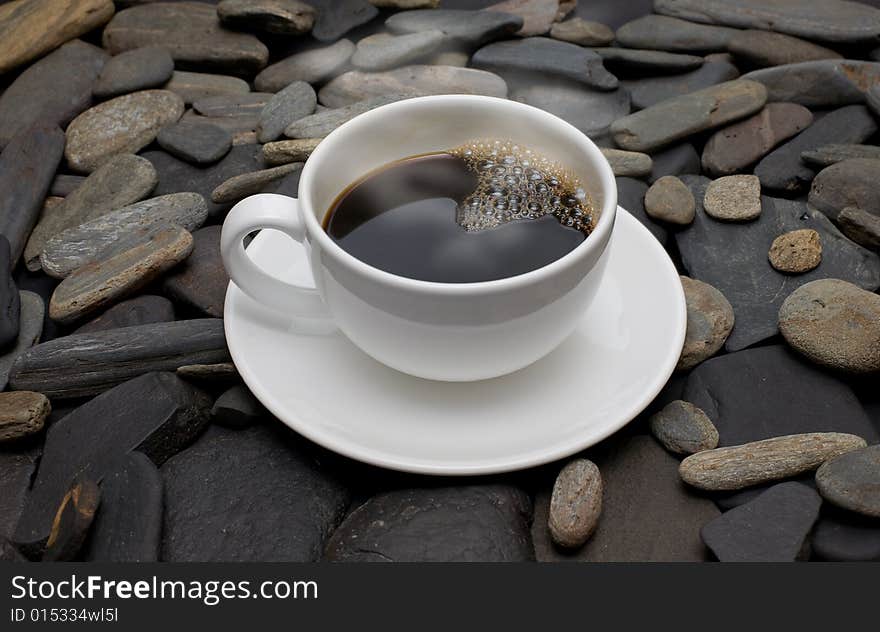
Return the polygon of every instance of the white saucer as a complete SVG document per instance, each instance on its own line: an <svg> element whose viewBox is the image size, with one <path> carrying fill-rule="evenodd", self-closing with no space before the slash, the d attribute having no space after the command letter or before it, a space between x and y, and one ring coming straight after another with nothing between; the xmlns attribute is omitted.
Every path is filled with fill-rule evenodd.
<svg viewBox="0 0 880 632"><path fill-rule="evenodd" d="M511 375L475 383L444 383L411 377L381 365L351 344L342 334L306 335L292 332L292 323L281 314L258 305L230 282L225 301L225 330L233 361L250 390L276 417L307 438L327 448L360 461L402 471L442 475L486 474L521 469L560 459L595 444L629 422L649 404L670 377L685 339L686 303L676 269L658 241L629 212L619 209L605 278L580 327L558 349L536 363ZM294 283L311 282L303 247L279 232L264 230L249 245L248 252L259 265Z"/></svg>

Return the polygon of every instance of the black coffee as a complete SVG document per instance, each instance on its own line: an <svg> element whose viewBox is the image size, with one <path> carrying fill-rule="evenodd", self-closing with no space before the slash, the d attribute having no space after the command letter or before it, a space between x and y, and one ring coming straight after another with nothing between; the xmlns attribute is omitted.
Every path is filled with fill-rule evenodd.
<svg viewBox="0 0 880 632"><path fill-rule="evenodd" d="M481 141L447 152L411 157L386 165L348 187L333 203L323 224L331 238L349 253L369 265L400 276L427 281L453 283L489 281L518 275L543 267L570 252L587 238L594 221L587 196L574 180L553 163L532 152L502 141Z"/></svg>

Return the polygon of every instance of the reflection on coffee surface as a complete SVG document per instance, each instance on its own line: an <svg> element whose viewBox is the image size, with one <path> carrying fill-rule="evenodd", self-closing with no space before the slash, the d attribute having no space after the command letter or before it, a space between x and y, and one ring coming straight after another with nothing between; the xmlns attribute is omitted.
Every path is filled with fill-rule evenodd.
<svg viewBox="0 0 880 632"><path fill-rule="evenodd" d="M432 282L459 283L489 281L518 275L540 268L560 258L584 241L593 228L595 214L589 196L569 171L533 150L504 140L475 141L448 151L404 158L374 171L348 187L336 198L323 223L328 235L345 250L367 264L397 275Z"/></svg>

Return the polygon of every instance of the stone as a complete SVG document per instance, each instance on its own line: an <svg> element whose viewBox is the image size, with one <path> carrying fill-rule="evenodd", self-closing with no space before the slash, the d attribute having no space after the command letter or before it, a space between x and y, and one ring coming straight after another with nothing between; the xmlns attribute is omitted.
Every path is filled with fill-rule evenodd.
<svg viewBox="0 0 880 632"><path fill-rule="evenodd" d="M776 437L737 446L722 447L703 451L689 456L682 461L679 470L681 477L686 483L706 491L721 491L738 490L755 485L792 477L815 469L828 460L866 445L864 438L849 434L848 433L809 433Z"/></svg>
<svg viewBox="0 0 880 632"><path fill-rule="evenodd" d="M110 159L120 154L135 153L152 142L162 127L178 120L183 114L184 104L178 95L166 90L146 90L114 98L85 111L69 124L66 133L65 157L69 166L76 171L90 173Z"/></svg>
<svg viewBox="0 0 880 632"><path fill-rule="evenodd" d="M25 502L32 478L37 468L41 452L41 446L33 446L25 448L18 446L9 446L9 449L0 449L0 538L6 541L12 536ZM0 553L0 559L6 560Z"/></svg>
<svg viewBox="0 0 880 632"><path fill-rule="evenodd" d="M404 488L380 493L370 498L348 515L327 543L325 558L330 561L363 562L458 562L469 561L492 562L529 561L535 559L528 531L533 507L528 495L516 487L498 484L474 484L449 487Z"/></svg>
<svg viewBox="0 0 880 632"><path fill-rule="evenodd" d="M270 93L260 92L248 92L246 93L236 93L222 94L201 98L193 102L193 110L197 113L206 117L243 117L248 116L257 117L265 106L274 95ZM278 90L284 89L282 85Z"/></svg>
<svg viewBox="0 0 880 632"><path fill-rule="evenodd" d="M617 78L606 70L601 56L590 50L568 43L542 37L531 37L525 39L500 42L486 45L475 52L471 59L471 66L494 72L513 71L526 71L543 73L580 82L590 87L602 90L612 90L618 87Z"/></svg>
<svg viewBox="0 0 880 632"><path fill-rule="evenodd" d="M870 213L876 217L880 217L880 194L876 190L876 180L880 175L880 159L853 158L836 163L821 170L812 182L808 199L810 206L822 212L834 221L838 215L845 207L855 207Z"/></svg>
<svg viewBox="0 0 880 632"><path fill-rule="evenodd" d="M801 39L780 33L762 30L744 30L736 32L728 42L728 50L736 57L745 61L753 66L763 67L782 66L804 62L831 59L841 59L841 55L835 51ZM768 85L768 89L773 90L773 86Z"/></svg>
<svg viewBox="0 0 880 632"><path fill-rule="evenodd" d="M194 247L192 253L181 266L168 275L163 284L164 291L174 299L198 310L205 315L222 318L226 289L229 282L220 253L220 238L221 226L209 226L193 232Z"/></svg>
<svg viewBox="0 0 880 632"><path fill-rule="evenodd" d="M250 115L238 116L215 116L209 117L197 115L189 109L179 121L183 123L201 125L210 125L218 128L230 134L232 146L245 145L256 145L258 141L256 131L259 125L259 117Z"/></svg>
<svg viewBox="0 0 880 632"><path fill-rule="evenodd" d="M314 113L317 103L317 96L309 83L298 81L291 84L272 97L260 113L260 120L258 130L258 140L262 143L270 142L278 139L289 125L305 117Z"/></svg>
<svg viewBox="0 0 880 632"><path fill-rule="evenodd" d="M676 369L681 371L690 369L716 354L724 344L734 327L735 319L732 306L722 293L707 283L683 275L681 279L687 306L687 328L685 340Z"/></svg>
<svg viewBox="0 0 880 632"><path fill-rule="evenodd" d="M121 244L131 245L133 235L137 242L141 235L172 225L191 231L197 229L205 222L208 213L206 200L198 193L177 193L148 199L105 214L97 218L61 232L47 242L40 256L40 261L43 271L56 278L64 278L84 266L105 260L111 252L118 251Z"/></svg>
<svg viewBox="0 0 880 632"><path fill-rule="evenodd" d="M587 20L579 17L575 17L565 21L554 23L550 30L550 37L582 46L606 46L612 43L616 37L614 31L604 24Z"/></svg>
<svg viewBox="0 0 880 632"><path fill-rule="evenodd" d="M614 47L601 47L590 49L601 57L605 66L611 71L617 73L667 73L674 74L694 69L703 65L704 61L703 57L659 51Z"/></svg>
<svg viewBox="0 0 880 632"><path fill-rule="evenodd" d="M276 422L233 431L214 425L188 449L167 461L161 469L165 487L165 512L161 558L165 561L262 562L309 562L318 560L330 534L342 519L349 500L348 491L307 451L303 440Z"/></svg>
<svg viewBox="0 0 880 632"><path fill-rule="evenodd" d="M666 16L653 14L640 17L619 27L615 35L617 41L623 46L631 48L641 48L680 52L705 52L726 51L730 40L739 32L735 29L716 26L710 26Z"/></svg>
<svg viewBox="0 0 880 632"><path fill-rule="evenodd" d="M745 80L736 80L712 86L686 95L672 98L618 120L611 125L611 133L618 146L624 149L636 151L649 151L677 141L699 132L714 128L753 113L762 108L766 101L766 90L762 84Z"/></svg>
<svg viewBox="0 0 880 632"><path fill-rule="evenodd" d="M15 392L0 392L0 442L20 439L41 431L45 421L51 411L50 401L43 394L26 391L17 391Z"/></svg>
<svg viewBox="0 0 880 632"><path fill-rule="evenodd" d="M602 148L601 151L603 155L609 163L615 176L642 177L647 176L651 172L653 164L650 156L637 152L633 152L609 148Z"/></svg>
<svg viewBox="0 0 880 632"><path fill-rule="evenodd" d="M77 476L59 506L46 543L46 548L41 560L43 562L53 562L72 561L76 559L87 538L100 502L100 489L96 482L82 476Z"/></svg>
<svg viewBox="0 0 880 632"><path fill-rule="evenodd" d="M631 437L622 436L602 443L587 454L601 472L604 491L601 517L596 530L584 546L576 551L561 551L553 546L546 527L550 496L546 491L538 491L532 532L537 560L542 561L606 562L619 561L704 561L709 555L700 538L701 526L720 515L713 502L692 492L683 485L677 473L678 460L667 452L650 436L636 435Z"/></svg>
<svg viewBox="0 0 880 632"><path fill-rule="evenodd" d="M668 239L668 231L664 226L647 215L644 205L644 200L648 187L643 181L627 177L615 177L618 191L618 204L627 210L647 228L661 244L665 245Z"/></svg>
<svg viewBox="0 0 880 632"><path fill-rule="evenodd" d="M66 336L34 346L18 356L11 370L9 381L13 390L32 390L43 393L53 399L61 399L99 394L126 380L154 371L176 370L180 366L202 363L229 362L229 356L225 341L222 319L194 319L151 324Z"/></svg>
<svg viewBox="0 0 880 632"><path fill-rule="evenodd" d="M203 99L220 96L232 97L245 95L249 93L250 89L248 84L239 78L225 75L205 73L180 71L174 71L170 79L164 84L163 89L177 94L187 106Z"/></svg>
<svg viewBox="0 0 880 632"><path fill-rule="evenodd" d="M254 83L256 89L265 92L277 92L296 81L303 81L313 84L322 83L340 73L346 66L356 48L354 44L348 39L342 39L329 46L307 50L290 56L267 67L256 76Z"/></svg>
<svg viewBox="0 0 880 632"><path fill-rule="evenodd" d="M39 270L39 257L48 241L63 231L97 218L111 211L136 202L146 197L157 185L157 173L148 160L139 156L123 154L106 163L90 174L80 186L40 220L32 231L24 251L25 262L31 270Z"/></svg>
<svg viewBox="0 0 880 632"><path fill-rule="evenodd" d="M664 176L655 181L646 192L644 202L646 214L655 219L678 225L688 225L693 221L696 207L693 196L688 188L675 176Z"/></svg>
<svg viewBox="0 0 880 632"><path fill-rule="evenodd" d="M812 488L797 482L786 482L771 487L753 500L727 512L706 525L701 531L703 540L721 562L792 562L809 558L809 534L819 515L821 499Z"/></svg>
<svg viewBox="0 0 880 632"><path fill-rule="evenodd" d="M749 221L758 217L761 213L761 183L757 176L745 174L739 175L724 176L709 183L706 189L703 202L703 208L708 215L716 219L724 221Z"/></svg>
<svg viewBox="0 0 880 632"><path fill-rule="evenodd" d="M815 559L825 561L853 562L858 561L880 561L880 527L874 519L843 510L835 510L832 506L826 505L819 520L816 524L811 537L812 552Z"/></svg>
<svg viewBox="0 0 880 632"><path fill-rule="evenodd" d="M865 101L865 91L874 84L880 82L880 63L849 60L820 60L761 69L747 73L742 78L759 82L767 87L768 100L798 103L811 108L829 108L858 103Z"/></svg>
<svg viewBox="0 0 880 632"><path fill-rule="evenodd" d="M303 163L291 163L254 172L242 174L231 178L218 185L211 194L212 201L218 204L238 201L246 197L261 192L266 185L275 182L291 173L302 169Z"/></svg>
<svg viewBox="0 0 880 632"><path fill-rule="evenodd" d="M181 366L176 369L176 374L184 379L210 383L224 383L241 379L233 362L220 362L222 363L200 364L190 364Z"/></svg>
<svg viewBox="0 0 880 632"><path fill-rule="evenodd" d="M446 40L446 36L442 31L434 30L400 35L393 35L386 33L378 33L362 39L358 42L356 49L351 58L352 65L358 69L368 71L381 71L416 62L438 49Z"/></svg>
<svg viewBox="0 0 880 632"><path fill-rule="evenodd" d="M210 164L218 161L228 153L232 146L232 133L222 128L211 124L182 121L162 128L157 137L157 141L162 148L181 159L196 164Z"/></svg>
<svg viewBox="0 0 880 632"><path fill-rule="evenodd" d="M820 169L846 160L855 158L880 160L880 147L874 145L852 144L841 144L831 143L812 150L808 150L801 153L801 161Z"/></svg>
<svg viewBox="0 0 880 632"><path fill-rule="evenodd" d="M6 349L18 339L20 324L20 298L18 289L13 278L14 261L10 257L11 252L9 243L5 236L0 233L0 350Z"/></svg>
<svg viewBox="0 0 880 632"><path fill-rule="evenodd" d="M344 107L321 110L312 115L303 118L291 124L285 131L286 136L297 139L321 139L338 127L360 114L380 106L406 98L406 94L392 94L363 100Z"/></svg>
<svg viewBox="0 0 880 632"><path fill-rule="evenodd" d="M222 23L234 30L257 30L275 34L294 35L308 33L314 25L316 14L314 7L298 0L221 0L217 6L217 13Z"/></svg>
<svg viewBox="0 0 880 632"><path fill-rule="evenodd" d="M303 138L305 139L285 140L265 144L262 149L264 161L269 165L273 165L285 164L293 162L305 162L312 152L315 149L322 139L318 138Z"/></svg>
<svg viewBox="0 0 880 632"><path fill-rule="evenodd" d="M761 0L655 0L654 8L658 13L709 24L720 24L741 28L771 29L786 34L824 41L845 43L876 39L880 32L880 10L858 3L842 0L805 0L767 3Z"/></svg>
<svg viewBox="0 0 880 632"><path fill-rule="evenodd" d="M64 134L56 126L44 127L34 125L24 129L12 138L0 156L0 190L4 191L0 199L0 235L5 236L11 248L5 255L13 267L18 261L39 218L56 169L60 163L64 147Z"/></svg>
<svg viewBox="0 0 880 632"><path fill-rule="evenodd" d="M228 71L238 75L251 76L265 66L269 56L268 49L254 35L228 30L222 27L215 7L200 2L180 2L133 6L117 13L103 31L103 47L113 54L150 45L164 46L171 54L177 67L187 70L191 69Z"/></svg>
<svg viewBox="0 0 880 632"><path fill-rule="evenodd" d="M95 518L83 557L88 562L156 562L159 558L163 510L163 488L162 477L153 462L141 452L130 452L119 457L118 462L105 475L100 485L101 504Z"/></svg>
<svg viewBox="0 0 880 632"><path fill-rule="evenodd" d="M820 264L822 248L819 233L812 229L800 229L782 234L775 239L771 245L768 255L771 265L780 272L795 274L806 272L815 268Z"/></svg>
<svg viewBox="0 0 880 632"><path fill-rule="evenodd" d="M805 107L794 103L768 103L761 111L750 117L715 132L706 143L702 155L702 167L709 175L717 177L733 174L746 168L760 159L781 143L810 126L813 120L813 114Z"/></svg>
<svg viewBox="0 0 880 632"><path fill-rule="evenodd" d="M71 333L91 333L119 328L172 321L176 318L173 305L167 298L154 295L142 295L116 304L105 312L76 329Z"/></svg>
<svg viewBox="0 0 880 632"><path fill-rule="evenodd" d="M53 2L46 2L39 0L21 0L0 6L0 75L41 56L70 40L78 37L104 24L113 16L115 10L112 0L64 0Z"/></svg>
<svg viewBox="0 0 880 632"><path fill-rule="evenodd" d="M876 251L880 250L880 217L855 207L845 207L837 216L838 225L841 231L853 241L866 248Z"/></svg>
<svg viewBox="0 0 880 632"><path fill-rule="evenodd" d="M548 516L548 527L552 540L559 546L565 548L577 548L583 545L595 531L601 514L603 491L601 473L594 463L586 459L577 459L567 464L559 473L553 487Z"/></svg>
<svg viewBox="0 0 880 632"><path fill-rule="evenodd" d="M379 8L398 9L436 9L439 5L439 0L369 0L371 4Z"/></svg>
<svg viewBox="0 0 880 632"><path fill-rule="evenodd" d="M221 183L234 176L262 169L266 166L262 158L261 147L257 144L233 146L226 156L218 162L210 165L193 165L177 158L166 152L157 150L147 151L143 155L155 168L159 175L159 182L153 193L158 196L184 191L198 193L207 200L209 216L216 216L229 208L229 204L216 204L211 201L211 192Z"/></svg>
<svg viewBox="0 0 880 632"><path fill-rule="evenodd" d="M503 98L507 96L507 85L498 75L480 69L445 66L414 65L401 67L391 71L372 73L364 73L360 71L349 71L330 81L319 92L319 101L327 107L336 108L354 104L359 101L395 94L425 95L440 94L473 94Z"/></svg>
<svg viewBox="0 0 880 632"><path fill-rule="evenodd" d="M390 16L385 23L386 28L394 34L412 33L438 29L456 44L467 47L476 47L493 40L502 39L523 28L524 22L520 16L494 11L476 11L445 9L431 9L400 12Z"/></svg>
<svg viewBox="0 0 880 632"><path fill-rule="evenodd" d="M168 51L160 46L148 46L123 52L109 60L104 66L93 88L94 97L105 99L146 89L160 87L170 79L174 71L174 61Z"/></svg>
<svg viewBox="0 0 880 632"><path fill-rule="evenodd" d="M527 37L547 34L556 20L559 9L559 0L505 0L486 7L486 10L506 13L518 16L523 19L523 25L515 34L521 37Z"/></svg>
<svg viewBox="0 0 880 632"><path fill-rule="evenodd" d="M700 174L700 158L692 144L688 143L681 143L664 149L652 154L653 167L648 179L649 183L654 183L663 176L672 175L678 176L684 174Z"/></svg>
<svg viewBox="0 0 880 632"><path fill-rule="evenodd" d="M880 86L874 85L867 89L865 96L865 102L870 111L876 115L880 115Z"/></svg>
<svg viewBox="0 0 880 632"><path fill-rule="evenodd" d="M634 109L644 109L669 99L689 94L702 89L738 78L739 73L735 66L727 62L717 61L704 63L699 69L677 75L622 80L621 83L631 94Z"/></svg>
<svg viewBox="0 0 880 632"><path fill-rule="evenodd" d="M331 42L337 40L351 30L369 22L378 15L378 10L365 0L309 0L309 4L317 9L318 12L311 36L322 42Z"/></svg>
<svg viewBox="0 0 880 632"><path fill-rule="evenodd" d="M880 517L880 445L875 445L849 452L825 462L816 472L816 482L819 492L824 499L844 509L875 518Z"/></svg>
<svg viewBox="0 0 880 632"><path fill-rule="evenodd" d="M783 302L779 311L779 329L788 344L812 361L829 368L852 373L868 373L880 371L880 346L876 343L880 338L880 296L838 279L829 278L809 282L797 288Z"/></svg>
<svg viewBox="0 0 880 632"><path fill-rule="evenodd" d="M669 451L675 454L689 455L706 450L710 450L717 447L719 435L717 430L703 410L688 402L680 400L676 400L669 403L649 418L650 429L655 438Z"/></svg>
<svg viewBox="0 0 880 632"><path fill-rule="evenodd" d="M98 484L117 469L120 457L135 451L141 452L159 466L187 445L200 434L209 420L208 411L212 402L206 394L169 373L154 372L129 380L76 408L62 419L53 423L48 431L40 466L17 527L15 537L17 542L38 544L29 548L38 550L48 536L55 513L66 493L72 477L81 472Z"/></svg>
<svg viewBox="0 0 880 632"><path fill-rule="evenodd" d="M793 195L803 191L815 177L815 171L800 160L801 152L818 148L829 143L860 143L872 136L877 129L877 124L866 108L861 105L851 105L831 111L794 138L776 149L762 159L754 169L754 174L760 178L763 187Z"/></svg>
<svg viewBox="0 0 880 632"><path fill-rule="evenodd" d="M850 241L821 213L800 202L767 197L762 198L762 214L754 221L743 223L719 222L708 216L701 208L708 179L698 176L681 176L682 181L691 189L698 206L694 222L687 230L677 232L675 236L684 267L690 276L713 285L730 301L736 316L736 327L725 343L728 352L741 349L777 334L778 309L787 295L805 282L828 277L844 279L872 291L880 285L880 258ZM815 270L796 276L783 274L773 269L766 256L773 241L779 234L801 228L810 228L819 232L823 250L823 264Z"/></svg>
<svg viewBox="0 0 880 632"><path fill-rule="evenodd" d="M16 358L27 349L38 342L42 333L45 308L43 300L39 295L29 291L19 291L21 308L20 325L18 336L14 345L5 351L0 351L0 391L6 389L9 372Z"/></svg>
<svg viewBox="0 0 880 632"><path fill-rule="evenodd" d="M229 428L238 429L249 427L255 424L268 415L265 409L246 386L239 384L223 392L214 403L211 414L213 423Z"/></svg>
<svg viewBox="0 0 880 632"><path fill-rule="evenodd" d="M23 70L0 96L0 148L5 147L16 134L38 122L50 129L55 125L66 126L72 119L90 106L92 95L92 86L109 56L102 49L78 40L69 42Z"/></svg>
<svg viewBox="0 0 880 632"><path fill-rule="evenodd" d="M81 319L85 316L105 308L114 302L140 289L189 256L193 248L192 234L176 225L154 231L136 231L131 237L114 245L113 250L103 252L108 258L82 266L65 278L58 286L52 296L49 306L49 317L62 324L69 324Z"/></svg>
<svg viewBox="0 0 880 632"><path fill-rule="evenodd" d="M50 197L65 197L77 189L85 181L85 176L66 174L57 174L50 185L49 194Z"/></svg>

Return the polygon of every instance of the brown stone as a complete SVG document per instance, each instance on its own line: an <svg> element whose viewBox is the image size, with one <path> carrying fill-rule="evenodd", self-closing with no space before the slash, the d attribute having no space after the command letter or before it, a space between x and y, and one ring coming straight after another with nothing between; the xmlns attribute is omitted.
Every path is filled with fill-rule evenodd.
<svg viewBox="0 0 880 632"><path fill-rule="evenodd" d="M176 93L188 105L204 99L221 96L247 95L250 91L249 85L241 79L226 75L181 71L175 71L162 89ZM259 111L253 114L258 115Z"/></svg>
<svg viewBox="0 0 880 632"><path fill-rule="evenodd" d="M42 429L45 421L51 411L51 404L44 394L28 391L0 392L0 442L21 438L38 432Z"/></svg>
<svg viewBox="0 0 880 632"><path fill-rule="evenodd" d="M97 483L87 478L80 477L72 486L64 497L53 521L42 560L47 562L56 561L71 561L75 559L86 540L100 502L100 489Z"/></svg>
<svg viewBox="0 0 880 632"><path fill-rule="evenodd" d="M642 177L649 175L653 167L653 162L650 156L642 153L622 150L611 148L601 148L601 152L609 163L615 176Z"/></svg>
<svg viewBox="0 0 880 632"><path fill-rule="evenodd" d="M715 354L724 344L734 325L734 314L732 306L720 291L707 283L684 276L680 276L685 295L687 307L687 328L686 337L676 369L687 371Z"/></svg>
<svg viewBox="0 0 880 632"><path fill-rule="evenodd" d="M709 183L706 189L703 203L705 212L713 218L724 221L748 221L757 218L760 214L762 208L760 179L755 175L732 175L722 177Z"/></svg>
<svg viewBox="0 0 880 632"><path fill-rule="evenodd" d="M696 203L690 189L676 176L669 175L658 178L645 193L644 204L646 213L652 218L678 225L687 225L694 221L696 207Z"/></svg>
<svg viewBox="0 0 880 632"><path fill-rule="evenodd" d="M293 35L308 33L314 24L316 13L313 7L298 0L222 0L217 7L217 12L222 23L234 29L245 30L258 30L270 33Z"/></svg>
<svg viewBox="0 0 880 632"><path fill-rule="evenodd" d="M516 15L523 18L523 26L515 34L524 37L547 34L556 19L559 8L559 0L507 0L488 6L484 10L500 12Z"/></svg>
<svg viewBox="0 0 880 632"><path fill-rule="evenodd" d="M774 66L824 59L839 59L843 56L832 50L792 36L765 30L743 30L738 32L728 41L728 49L735 56L759 67Z"/></svg>
<svg viewBox="0 0 880 632"><path fill-rule="evenodd" d="M550 34L552 38L584 46L607 46L614 41L614 31L604 24L587 20L577 17L565 21L556 23L551 27Z"/></svg>
<svg viewBox="0 0 880 632"><path fill-rule="evenodd" d="M578 459L566 465L558 475L553 487L548 518L548 527L553 541L560 546L566 548L576 548L582 546L589 538L595 530L599 520L602 508L603 485L600 471L594 463L586 459Z"/></svg>
<svg viewBox="0 0 880 632"><path fill-rule="evenodd" d="M775 238L770 248L768 257L771 264L778 271L788 273L797 274L809 271L817 267L821 263L822 248L819 233L812 229L801 229L782 234Z"/></svg>
<svg viewBox="0 0 880 632"><path fill-rule="evenodd" d="M880 217L855 207L845 207L839 214L837 219L839 227L844 234L852 240L865 247L874 250L880 250Z"/></svg>
<svg viewBox="0 0 880 632"><path fill-rule="evenodd" d="M270 165L276 165L285 164L293 162L304 162L323 139L317 138L315 139L300 139L279 141L265 144L262 148L264 161Z"/></svg>
<svg viewBox="0 0 880 632"><path fill-rule="evenodd" d="M291 163L280 166L235 176L225 181L215 188L211 195L212 202L219 204L236 201L253 194L258 193L268 184L280 179L293 172L302 169L303 163Z"/></svg>

